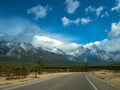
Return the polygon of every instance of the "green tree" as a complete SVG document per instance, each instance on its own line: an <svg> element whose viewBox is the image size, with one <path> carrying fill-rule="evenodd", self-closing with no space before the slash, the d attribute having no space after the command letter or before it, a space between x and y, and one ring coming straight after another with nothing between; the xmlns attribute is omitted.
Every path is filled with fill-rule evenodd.
<svg viewBox="0 0 120 90"><path fill-rule="evenodd" d="M35 73L35 78L37 78L38 66L39 68L39 66L35 64L33 67L34 75Z"/></svg>
<svg viewBox="0 0 120 90"><path fill-rule="evenodd" d="M3 74L3 70L4 72L3 67L3 65L1 63L0 68L0 76L4 75Z"/></svg>
<svg viewBox="0 0 120 90"><path fill-rule="evenodd" d="M27 67L23 64L21 66L21 72L20 70L21 77L25 78L25 76L26 78L28 74L29 76L29 71Z"/></svg>
<svg viewBox="0 0 120 90"><path fill-rule="evenodd" d="M40 58L37 63L38 67L38 72L39 74L43 72L42 71L44 64L43 66L43 62Z"/></svg>
<svg viewBox="0 0 120 90"><path fill-rule="evenodd" d="M15 65L15 67L13 69L13 74L15 77L16 78L20 78L20 77L21 73L20 75L21 71L20 73L21 69L20 67Z"/></svg>
<svg viewBox="0 0 120 90"><path fill-rule="evenodd" d="M40 58L34 66L33 65L33 70L35 74L35 78L37 78L37 72L38 74L42 73L43 63L41 59Z"/></svg>
<svg viewBox="0 0 120 90"><path fill-rule="evenodd" d="M5 76L10 77L13 71L12 68L11 64L5 64L3 67L3 71Z"/></svg>

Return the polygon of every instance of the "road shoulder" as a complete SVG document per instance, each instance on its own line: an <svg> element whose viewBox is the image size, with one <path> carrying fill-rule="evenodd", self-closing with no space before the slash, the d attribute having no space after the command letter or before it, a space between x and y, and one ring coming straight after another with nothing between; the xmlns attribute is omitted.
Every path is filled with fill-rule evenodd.
<svg viewBox="0 0 120 90"><path fill-rule="evenodd" d="M73 74L71 73L54 73L50 74L37 78L32 79L27 81L14 83L6 85L0 86L0 90L9 90L13 88L16 88L24 86L33 84L41 82L55 78L63 76L70 74Z"/></svg>
<svg viewBox="0 0 120 90"><path fill-rule="evenodd" d="M120 90L120 87L112 85L109 83L103 80L102 80L99 78L93 75L91 74L93 73L88 73L88 77L91 82L96 86L98 90L106 90L107 87L107 90Z"/></svg>

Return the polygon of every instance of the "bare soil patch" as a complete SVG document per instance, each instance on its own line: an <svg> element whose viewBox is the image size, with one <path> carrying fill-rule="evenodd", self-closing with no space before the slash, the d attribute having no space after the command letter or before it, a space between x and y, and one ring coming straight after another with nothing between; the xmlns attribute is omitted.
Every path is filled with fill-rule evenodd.
<svg viewBox="0 0 120 90"><path fill-rule="evenodd" d="M112 84L113 85L115 85L120 87L120 72L106 71L96 71L95 73L94 71L94 75Z"/></svg>

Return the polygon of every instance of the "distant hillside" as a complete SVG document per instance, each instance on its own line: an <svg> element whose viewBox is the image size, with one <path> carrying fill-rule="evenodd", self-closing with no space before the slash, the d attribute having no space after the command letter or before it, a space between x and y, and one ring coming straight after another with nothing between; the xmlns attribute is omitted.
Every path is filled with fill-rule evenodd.
<svg viewBox="0 0 120 90"><path fill-rule="evenodd" d="M80 47L77 49L78 50L72 53L74 54L70 55L69 55L61 50L57 49L56 48L56 52L52 52L49 50L45 50L41 47L36 48L36 47L33 46L29 43L18 43L10 41L0 41L0 60L3 61L13 61L30 62L34 62L41 58L42 59L43 59L45 63L56 63L60 64L65 63L79 63L77 62L81 63L88 62L86 63L105 62L110 62L119 61L120 53L118 52L113 52L109 53L102 50L100 50L96 47L94 47L94 50L89 49L82 47ZM113 56L116 55L116 57Z"/></svg>

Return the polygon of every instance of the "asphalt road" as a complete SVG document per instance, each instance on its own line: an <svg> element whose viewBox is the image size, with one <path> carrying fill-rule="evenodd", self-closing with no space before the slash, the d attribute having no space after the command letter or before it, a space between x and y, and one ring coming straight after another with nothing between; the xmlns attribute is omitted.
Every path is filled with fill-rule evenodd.
<svg viewBox="0 0 120 90"><path fill-rule="evenodd" d="M29 84L23 85L17 85L12 87L10 86L2 88L0 88L0 90L120 90L120 88L118 87L113 86L101 80L100 80L89 73L84 72L82 73L76 73L62 76L53 78L48 80L43 81L31 84L27 83Z"/></svg>

